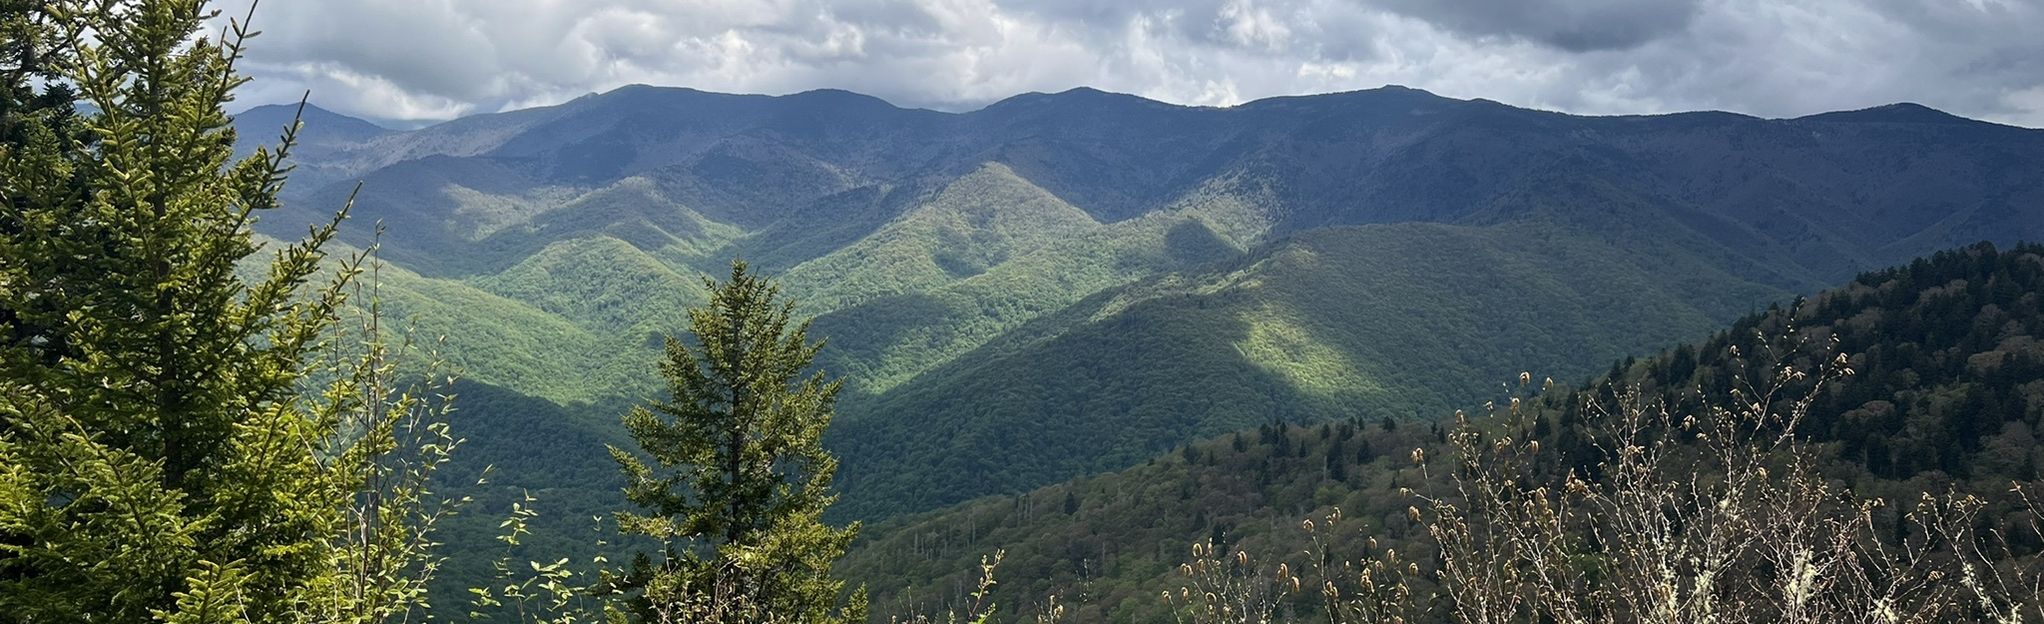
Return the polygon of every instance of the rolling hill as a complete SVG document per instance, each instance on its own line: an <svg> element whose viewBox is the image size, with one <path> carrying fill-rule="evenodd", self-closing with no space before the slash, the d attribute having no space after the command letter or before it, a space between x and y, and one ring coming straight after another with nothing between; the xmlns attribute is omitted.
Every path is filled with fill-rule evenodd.
<svg viewBox="0 0 2044 624"><path fill-rule="evenodd" d="M474 380L584 411L650 396L656 336L679 330L680 308L696 300L697 279L740 255L781 276L830 343L823 365L849 381L833 443L846 460L844 513L874 519L1122 467L1187 441L1266 420L1426 415L1477 396L1503 372L1530 368L1585 374L1613 358L1684 340L1789 296L1840 283L1858 272L1974 241L2044 239L2044 132L1974 121L1907 104L1784 120L1712 112L1587 118L1396 88L1267 100L1226 108L1184 107L1091 90L1021 95L963 114L910 109L839 90L770 97L634 86L549 107L474 116L411 131L388 131L323 113L311 117L286 206L258 226L284 236L360 188L350 242L368 243L368 222L384 222L383 252L410 297L393 308L448 339L446 351ZM279 124L274 110L256 109L238 118L257 137ZM604 426L614 413L561 426Z"/></svg>
<svg viewBox="0 0 2044 624"><path fill-rule="evenodd" d="M1594 475L1600 457L1586 442L1600 426L1584 398L1628 386L1667 400L1677 415L1697 413L1697 396L1725 397L1733 377L1768 378L1773 362L1737 355L1760 352L1787 331L1808 340L1803 348L1784 351L1798 367L1824 357L1830 337L1856 374L1819 392L1799 432L1820 450L1826 475L1858 496L1886 500L1875 523L1885 535L1921 495L1959 489L1989 499L1978 522L2005 535L2025 535L2027 503L2008 491L2011 481L2037 486L2044 455L2036 434L2044 410L2044 247L1975 245L1873 273L1800 302L1745 316L1724 330L1644 359L1608 363L1609 372L1529 401L1527 424L1513 430L1475 416L1487 433L1541 441L1552 461ZM1432 540L1403 510L1415 501L1400 489L1452 497L1442 464L1429 473L1409 460L1416 447L1431 457L1452 457L1437 425L1347 417L1315 426L1272 422L1171 449L1126 469L873 524L842 565L845 576L867 582L877 613L932 612L961 604L983 554L1006 550L993 599L1010 622L1056 594L1073 622L1169 621L1158 591L1174 591L1184 583L1177 569L1193 541L1250 553L1272 567L1311 546L1298 521L1342 510L1343 524L1318 535L1338 557L1363 551L1366 540L1405 554L1423 566L1434 566ZM1485 399L1514 394L1511 387L1492 386ZM1455 405L1480 415L1480 400ZM1312 610L1318 594L1303 599L1298 608ZM1791 385L1786 396L1801 396L1805 386Z"/></svg>
<svg viewBox="0 0 2044 624"><path fill-rule="evenodd" d="M1316 422L1351 418L1425 420L1486 395L1493 386L1469 380L1498 380L1530 367L1574 378L1590 375L1608 361L1703 334L1720 322L1723 301L1692 301L1694 290L1729 293L1732 301L1763 301L1786 294L1738 280L1686 259L1640 257L1546 226L1482 227L1410 223L1326 228L1284 239L1237 260L1107 290L1040 319L879 396L850 399L834 440L845 462L843 507L859 517L883 517L892 508L918 509L953 503L986 492L1012 491L1132 464L1192 439L1268 422ZM1694 275L1684 283L1662 275Z"/></svg>

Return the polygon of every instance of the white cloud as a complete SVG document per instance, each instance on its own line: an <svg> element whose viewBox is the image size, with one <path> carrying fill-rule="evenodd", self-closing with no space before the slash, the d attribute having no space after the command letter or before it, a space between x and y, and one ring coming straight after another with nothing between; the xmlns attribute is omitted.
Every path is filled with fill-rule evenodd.
<svg viewBox="0 0 2044 624"><path fill-rule="evenodd" d="M1219 16L1231 40L1240 47L1259 47L1272 50L1281 50L1289 40L1292 31L1265 8L1256 6L1249 0L1231 0L1221 8Z"/></svg>
<svg viewBox="0 0 2044 624"><path fill-rule="evenodd" d="M1912 100L1961 114L2035 126L2044 116L2044 0L1810 0L1792 3L1765 0L1126 0L294 0L262 5L248 68L256 78L244 101L284 101L311 87L314 101L346 113L382 118L431 119L553 103L631 83L685 86L714 91L784 93L827 87L870 93L901 105L963 110L1018 93L1090 86L1181 103L1226 105L1263 97L1404 84L1448 95L1587 113L1635 113L1714 108L1778 117ZM230 0L219 7L236 15L249 0Z"/></svg>

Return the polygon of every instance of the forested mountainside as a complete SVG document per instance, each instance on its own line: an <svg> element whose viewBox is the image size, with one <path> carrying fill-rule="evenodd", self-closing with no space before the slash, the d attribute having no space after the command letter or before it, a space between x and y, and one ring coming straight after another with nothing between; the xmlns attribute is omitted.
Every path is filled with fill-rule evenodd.
<svg viewBox="0 0 2044 624"><path fill-rule="evenodd" d="M1775 291L1747 284L1693 259L1636 255L1551 226L1479 227L1416 223L1322 229L1292 237L1237 260L1109 290L1028 324L896 390L850 401L835 438L846 466L841 507L858 517L882 517L895 508L919 509L956 502L984 492L1015 492L1078 475L1125 467L1175 447L1185 434L1205 435L1272 422L1316 422L1348 419L1425 421L1473 400L1492 385L1469 381L1504 379L1529 360L1543 362L1554 374L1577 378L1599 371L1602 363L1709 332L1727 312L1724 301L1692 301L1685 292L1733 292L1732 301L1763 300Z"/></svg>
<svg viewBox="0 0 2044 624"><path fill-rule="evenodd" d="M2044 595L2044 131L1972 120L1909 103L1775 120L1717 112L1598 117L1538 111L1396 87L1198 107L1088 89L1018 95L965 113L909 109L845 90L741 96L638 85L517 111L562 86L513 53L466 86L441 82L544 31L487 28L485 9L374 34L436 44L418 49L307 31L279 57L249 53L255 8L202 0L0 1L0 622L507 622L1253 624L2024 622ZM1476 28L1383 6L1357 16L1435 31L1449 53L1611 54L1519 28ZM300 102L227 113L228 103L336 80L401 117L505 107L425 127L391 127ZM1160 44L1283 61L1287 28L1246 4L1222 11L1235 46L1132 21ZM605 47L645 38L612 18L551 12L598 82L642 64ZM1999 75L1982 75L1951 105L2026 123L2020 105L1979 101ZM741 19L785 45L819 22L796 13ZM314 9L289 23L377 28L380 16ZM763 65L709 77L733 85L810 80ZM905 13L832 22L831 41L908 17Z"/></svg>
<svg viewBox="0 0 2044 624"><path fill-rule="evenodd" d="M1617 361L1607 373L1529 404L1527 424L1491 433L1545 444L1557 466L1595 475L1597 454L1584 446L1593 423L1584 406L1629 386L1668 400L1678 415L1694 412L1699 397L1723 398L1735 377L1766 379L1776 358L1806 369L1830 351L1846 355L1853 375L1821 390L1799 432L1823 452L1823 469L1857 495L1888 500L1876 519L1885 536L1922 493L1942 493L1953 487L1996 496L1978 522L2005 535L2022 536L2023 504L2008 492L2010 482L2036 484L2044 451L2037 438L2044 403L2044 247L2029 245L2003 251L1977 245L1861 276L1843 287L1741 319L1708 338L1643 359ZM1342 532L1319 534L1339 557L1361 552L1370 537L1427 565L1433 540L1406 515L1415 499L1400 489L1435 495L1448 485L1443 462L1428 470L1413 463L1415 448L1427 457L1450 458L1441 425L1387 418L1294 425L1279 421L1187 445L1126 470L872 525L844 565L847 575L869 582L878 612L959 604L983 555L1005 548L994 600L1016 615L1056 594L1077 622L1169 620L1158 592L1180 587L1179 565L1195 540L1281 562L1309 545L1299 522L1342 509ZM1761 356L1785 335L1797 337L1803 347ZM1784 390L1792 396L1808 386L1801 381Z"/></svg>
<svg viewBox="0 0 2044 624"><path fill-rule="evenodd" d="M375 221L385 224L382 253L407 285L390 293L390 310L449 340L445 353L473 380L548 400L582 413L647 397L658 337L676 331L704 270L740 255L781 276L830 343L822 365L849 382L835 444L847 457L843 511L871 519L1119 467L1158 450L1281 414L1307 419L1432 413L1474 399L1500 372L1527 368L1584 374L1610 358L1673 343L1783 298L1844 280L1854 272L1977 240L2012 241L2044 234L2044 184L2023 167L2044 157L2044 132L1966 120L1909 104L1779 121L1719 113L1587 118L1442 97L1404 88L1265 100L1227 108L1183 107L1090 90L1021 95L967 114L905 109L839 90L770 97L633 86L556 106L475 116L412 131L387 131L325 113L310 115L285 211L258 226L287 233L360 187L349 241L366 244ZM241 115L245 135L270 136L279 111L262 107ZM1496 336L1543 336L1558 349L1502 347Z"/></svg>

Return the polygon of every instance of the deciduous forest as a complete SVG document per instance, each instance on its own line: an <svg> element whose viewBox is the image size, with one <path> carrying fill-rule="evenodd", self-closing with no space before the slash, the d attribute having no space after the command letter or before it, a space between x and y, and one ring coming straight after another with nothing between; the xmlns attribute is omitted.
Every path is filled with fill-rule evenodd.
<svg viewBox="0 0 2044 624"><path fill-rule="evenodd" d="M959 112L906 107L839 89L766 96L640 85L405 128L298 104L243 106L264 10L227 15L205 0L0 0L0 622L1036 622L1530 622L2044 622L2044 445L2044 181L2044 133L1904 104L1777 119L1718 112L1616 117L1557 113L1397 87L1192 107L1086 88L1018 95Z"/></svg>

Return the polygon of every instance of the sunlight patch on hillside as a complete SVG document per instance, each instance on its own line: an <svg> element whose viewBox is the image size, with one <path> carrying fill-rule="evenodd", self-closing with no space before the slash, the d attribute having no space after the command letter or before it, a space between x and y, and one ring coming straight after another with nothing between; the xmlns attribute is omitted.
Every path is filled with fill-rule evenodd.
<svg viewBox="0 0 2044 624"><path fill-rule="evenodd" d="M541 187L533 189L524 196L494 194L455 184L449 184L440 190L452 205L450 220L455 221L456 229L471 241L480 240L511 226L529 222L532 218L566 202L576 195L577 191L562 187Z"/></svg>
<svg viewBox="0 0 2044 624"><path fill-rule="evenodd" d="M1379 383L1363 374L1359 365L1348 353L1317 336L1314 330L1277 306L1267 304L1240 314L1239 319L1246 328L1246 336L1234 345L1245 360L1283 379L1301 392L1317 398L1337 401L1381 393L1385 390Z"/></svg>

